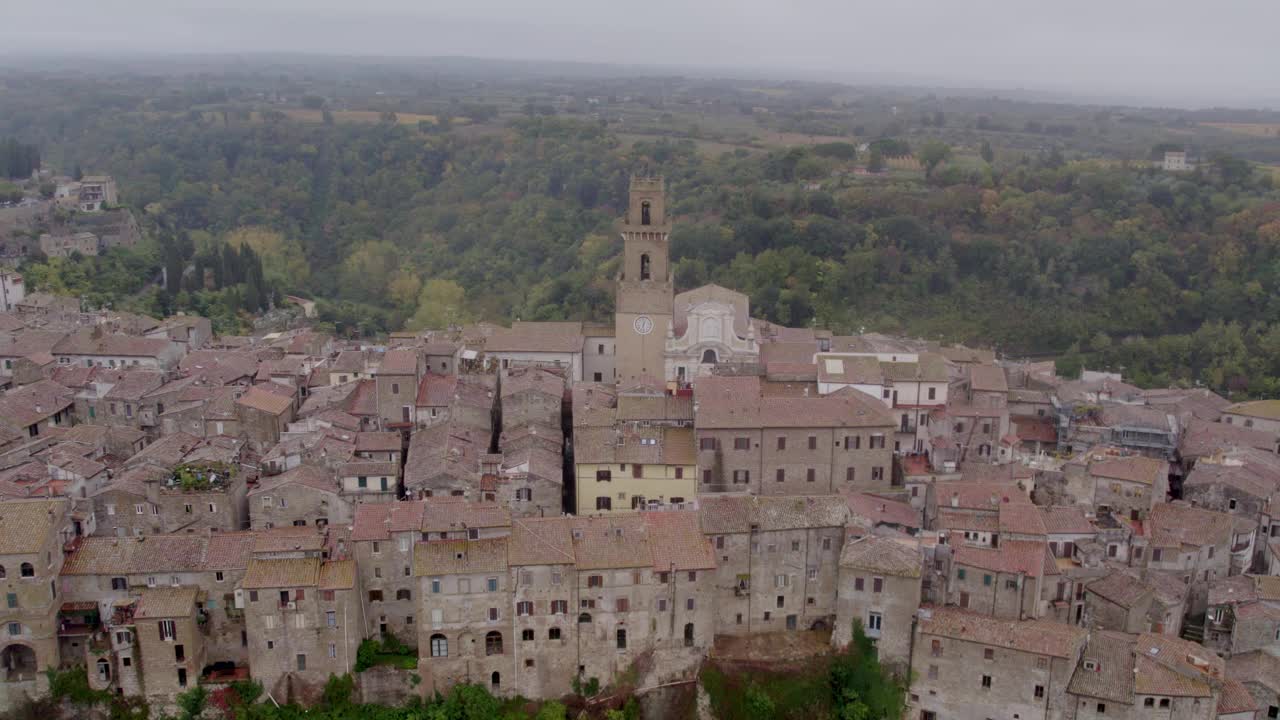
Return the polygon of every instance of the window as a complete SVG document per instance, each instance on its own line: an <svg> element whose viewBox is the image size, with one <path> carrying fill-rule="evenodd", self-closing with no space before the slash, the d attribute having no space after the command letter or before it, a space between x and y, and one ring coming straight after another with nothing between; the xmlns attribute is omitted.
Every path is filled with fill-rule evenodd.
<svg viewBox="0 0 1280 720"><path fill-rule="evenodd" d="M588 578L588 587L603 587L603 576L599 575L589 575Z"/></svg>
<svg viewBox="0 0 1280 720"><path fill-rule="evenodd" d="M777 439L777 450L781 451L786 449L786 436L779 436Z"/></svg>
<svg viewBox="0 0 1280 720"><path fill-rule="evenodd" d="M991 586L993 581L992 575L988 574L983 574L983 586Z"/></svg>
<svg viewBox="0 0 1280 720"><path fill-rule="evenodd" d="M883 466L872 466L872 480L875 481L882 480L884 476L884 470Z"/></svg>
<svg viewBox="0 0 1280 720"><path fill-rule="evenodd" d="M855 591L860 592L864 591L864 579L861 577L855 577Z"/></svg>
<svg viewBox="0 0 1280 720"><path fill-rule="evenodd" d="M750 450L750 440L746 437L738 437L734 439L734 450Z"/></svg>
<svg viewBox="0 0 1280 720"><path fill-rule="evenodd" d="M1044 697L1045 690L1044 686L1040 685L1034 685L1034 697L1037 699L1043 699Z"/></svg>
<svg viewBox="0 0 1280 720"><path fill-rule="evenodd" d="M516 612L518 616L527 616L533 614L533 603L530 601L521 601L516 603Z"/></svg>
<svg viewBox="0 0 1280 720"><path fill-rule="evenodd" d="M611 470L597 470L596 475L596 480L600 482L611 482Z"/></svg>
<svg viewBox="0 0 1280 720"><path fill-rule="evenodd" d="M776 482L780 483L785 481L785 473L783 469L780 468L776 470L776 478L775 476Z"/></svg>
<svg viewBox="0 0 1280 720"><path fill-rule="evenodd" d="M733 483L737 484L741 483L745 484L750 482L750 472L747 470L733 470Z"/></svg>
<svg viewBox="0 0 1280 720"><path fill-rule="evenodd" d="M557 615L563 615L568 613L568 600L553 600L551 603L551 613Z"/></svg>
<svg viewBox="0 0 1280 720"><path fill-rule="evenodd" d="M383 594L382 590L370 590L368 593L368 600L371 602L383 602Z"/></svg>
<svg viewBox="0 0 1280 720"><path fill-rule="evenodd" d="M521 640L525 642L532 642L535 638L535 632L531 629L524 629L521 633Z"/></svg>
<svg viewBox="0 0 1280 720"><path fill-rule="evenodd" d="M984 648L983 654L984 656L984 660L994 660L994 649L990 648Z"/></svg>
<svg viewBox="0 0 1280 720"><path fill-rule="evenodd" d="M494 577L486 578L486 587L488 592L498 592L498 578Z"/></svg>
<svg viewBox="0 0 1280 720"><path fill-rule="evenodd" d="M851 483L855 481L856 473L855 467L850 467L846 468L846 481Z"/></svg>
<svg viewBox="0 0 1280 720"><path fill-rule="evenodd" d="M1154 562L1162 562L1162 548L1152 548L1151 559Z"/></svg>
<svg viewBox="0 0 1280 720"><path fill-rule="evenodd" d="M1161 708L1169 708L1171 702L1169 698L1160 698L1158 706Z"/></svg>
<svg viewBox="0 0 1280 720"><path fill-rule="evenodd" d="M930 400L936 400L936 388L930 387L927 391L927 398Z"/></svg>
<svg viewBox="0 0 1280 720"><path fill-rule="evenodd" d="M501 633L497 631L489 631L485 637L485 652L486 656L503 655L503 641Z"/></svg>
<svg viewBox="0 0 1280 720"><path fill-rule="evenodd" d="M126 577L113 577L111 580L111 589L114 591L122 591L128 589ZM2 577L3 573L0 573L0 577Z"/></svg>
<svg viewBox="0 0 1280 720"><path fill-rule="evenodd" d="M296 667L298 671L306 671L306 654L296 654Z"/></svg>
<svg viewBox="0 0 1280 720"><path fill-rule="evenodd" d="M928 679L933 680L937 680L939 673L937 664L928 666L927 675Z"/></svg>
<svg viewBox="0 0 1280 720"><path fill-rule="evenodd" d="M1096 710L1097 714L1105 714L1106 710L1106 703L1097 703Z"/></svg>
<svg viewBox="0 0 1280 720"><path fill-rule="evenodd" d="M985 690L989 690L992 686L992 677L989 675L981 675L981 687Z"/></svg>
<svg viewBox="0 0 1280 720"><path fill-rule="evenodd" d="M135 504L135 514L140 515L144 514L145 510L144 504Z"/></svg>
<svg viewBox="0 0 1280 720"><path fill-rule="evenodd" d="M812 483L816 481L816 470L813 468L808 468L806 471L806 482Z"/></svg>
<svg viewBox="0 0 1280 720"><path fill-rule="evenodd" d="M619 628L616 632L616 649L623 650L627 648L627 632L625 628Z"/></svg>
<svg viewBox="0 0 1280 720"><path fill-rule="evenodd" d="M957 571L957 579L962 581L966 579L966 568L958 568Z"/></svg>
<svg viewBox="0 0 1280 720"><path fill-rule="evenodd" d="M931 642L931 656L936 657L941 657L943 654L943 648L942 641L938 639L933 639Z"/></svg>
<svg viewBox="0 0 1280 720"><path fill-rule="evenodd" d="M396 600L411 600L411 591L408 589L402 589L397 590L396 595Z"/></svg>
<svg viewBox="0 0 1280 720"><path fill-rule="evenodd" d="M489 621L498 621L500 617L499 609L495 608L488 608L488 617Z"/></svg>
<svg viewBox="0 0 1280 720"><path fill-rule="evenodd" d="M616 612L629 612L629 598L616 598Z"/></svg>
<svg viewBox="0 0 1280 720"><path fill-rule="evenodd" d="M174 620L161 620L158 626L160 639L163 641L173 641L176 636L176 626Z"/></svg>
<svg viewBox="0 0 1280 720"><path fill-rule="evenodd" d="M337 627L336 620L336 611L330 610L325 612L326 627L333 628Z"/></svg>
<svg viewBox="0 0 1280 720"><path fill-rule="evenodd" d="M448 640L444 635L436 633L430 637L430 657L448 657Z"/></svg>
<svg viewBox="0 0 1280 720"><path fill-rule="evenodd" d="M611 510L611 498L607 496L598 496L596 499L596 510L602 510L606 511Z"/></svg>
<svg viewBox="0 0 1280 720"><path fill-rule="evenodd" d="M882 628L882 614L877 612L869 612L867 626L867 630L878 635Z"/></svg>
<svg viewBox="0 0 1280 720"><path fill-rule="evenodd" d="M699 439L699 450L716 450L716 438L705 437Z"/></svg>
<svg viewBox="0 0 1280 720"><path fill-rule="evenodd" d="M107 515L112 516L116 515L116 506L113 504L107 504L106 509Z"/></svg>

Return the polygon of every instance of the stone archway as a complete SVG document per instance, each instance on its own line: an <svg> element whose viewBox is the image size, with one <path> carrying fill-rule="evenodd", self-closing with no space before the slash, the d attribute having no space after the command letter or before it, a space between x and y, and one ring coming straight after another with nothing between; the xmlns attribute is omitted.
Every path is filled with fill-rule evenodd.
<svg viewBox="0 0 1280 720"><path fill-rule="evenodd" d="M5 682L16 682L34 680L38 671L37 661L35 651L27 645L17 643L6 646L0 653L0 671Z"/></svg>

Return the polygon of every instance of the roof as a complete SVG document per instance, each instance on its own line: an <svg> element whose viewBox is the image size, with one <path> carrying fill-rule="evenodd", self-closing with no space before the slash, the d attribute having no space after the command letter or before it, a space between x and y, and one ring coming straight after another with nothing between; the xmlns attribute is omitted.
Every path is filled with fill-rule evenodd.
<svg viewBox="0 0 1280 720"><path fill-rule="evenodd" d="M1077 650L1085 641L1087 633L1084 629L1065 624L1043 620L1030 620L1016 621L992 618L962 609L949 607L932 607L921 613L920 633L1015 650L1034 654L1073 659Z"/></svg>
<svg viewBox="0 0 1280 720"><path fill-rule="evenodd" d="M292 406L292 401L286 396L256 386L251 388L236 401L237 405L253 409L273 415L282 415Z"/></svg>
<svg viewBox="0 0 1280 720"><path fill-rule="evenodd" d="M1280 420L1280 399L1266 399L1236 403L1223 409L1223 413L1270 420Z"/></svg>
<svg viewBox="0 0 1280 720"><path fill-rule="evenodd" d="M319 589L326 590L353 589L355 585L356 573L356 565L353 559L333 560L323 562L320 567L318 582Z"/></svg>
<svg viewBox="0 0 1280 720"><path fill-rule="evenodd" d="M998 548L972 546L962 543L955 545L953 562L958 565L1009 574L1023 574L1029 577L1040 577L1047 574L1057 574L1056 570L1051 573L1047 571L1053 563L1046 544L1042 542L1015 540L1002 540Z"/></svg>
<svg viewBox="0 0 1280 720"><path fill-rule="evenodd" d="M869 570L878 574L912 578L920 577L923 558L918 541L905 539L867 536L845 544L842 550L839 562L841 567Z"/></svg>
<svg viewBox="0 0 1280 720"><path fill-rule="evenodd" d="M640 513L648 531L653 568L658 571L681 571L711 569L717 567L711 541L701 531L696 511L663 510Z"/></svg>
<svg viewBox="0 0 1280 720"><path fill-rule="evenodd" d="M66 499L45 499L41 500L16 500L0 503L0 555L16 555L35 554L47 550L45 544L50 532L57 523L61 521L66 511L67 503Z"/></svg>
<svg viewBox="0 0 1280 720"><path fill-rule="evenodd" d="M149 338L113 333L101 333L94 329L86 329L68 335L51 348L50 352L56 355L79 355L129 357L157 357L163 355L172 346L168 339Z"/></svg>
<svg viewBox="0 0 1280 720"><path fill-rule="evenodd" d="M332 472L319 466L303 463L278 475L262 478L257 486L248 493L255 496L274 491L286 485L299 485L334 493L338 492L338 487Z"/></svg>
<svg viewBox="0 0 1280 720"><path fill-rule="evenodd" d="M1134 660L1134 636L1112 631L1096 631L1090 636L1082 658L1096 663L1096 669L1087 669L1081 662L1074 669L1066 691L1071 694L1132 705L1134 700L1134 675L1132 671Z"/></svg>
<svg viewBox="0 0 1280 720"><path fill-rule="evenodd" d="M92 536L83 538L79 546L64 562L62 573L68 575L114 574L118 575L243 568L247 566L255 542L260 535L295 529L282 529L274 531L210 533L206 535L182 533L120 538Z"/></svg>
<svg viewBox="0 0 1280 720"><path fill-rule="evenodd" d="M976 364L971 366L969 370L970 380L970 387L972 391L1007 393L1009 388L1003 368L992 365L984 365Z"/></svg>
<svg viewBox="0 0 1280 720"><path fill-rule="evenodd" d="M1001 504L1010 503L1031 504L1025 492L1012 482L987 482L948 481L937 483L935 487L938 509L949 507L964 509L997 510Z"/></svg>
<svg viewBox="0 0 1280 720"><path fill-rule="evenodd" d="M1033 505L1020 503L1004 503L999 506L998 517L998 527L1002 535L1008 533L1026 535L1046 536L1047 532L1042 513L1039 508Z"/></svg>
<svg viewBox="0 0 1280 720"><path fill-rule="evenodd" d="M356 506L351 537L352 541L381 540L388 540L394 532L419 531L422 525L425 508L425 501L408 501L406 502L374 503L363 503Z"/></svg>
<svg viewBox="0 0 1280 720"><path fill-rule="evenodd" d="M782 427L816 428L847 427L893 427L893 420L883 403L859 391L849 388L824 396L799 397L761 396L760 378L752 376L712 376L694 380L695 427L711 429L752 429Z"/></svg>
<svg viewBox="0 0 1280 720"><path fill-rule="evenodd" d="M1218 716L1230 714L1255 711L1259 709L1257 704L1248 690L1242 683L1228 677L1221 684L1217 710Z"/></svg>
<svg viewBox="0 0 1280 720"><path fill-rule="evenodd" d="M1047 534L1094 534L1097 530L1088 519L1083 509L1078 506L1072 505L1068 506L1047 506L1039 507Z"/></svg>
<svg viewBox="0 0 1280 720"><path fill-rule="evenodd" d="M401 347L387 350L377 371L381 375L416 375L418 367L418 355L414 349Z"/></svg>
<svg viewBox="0 0 1280 720"><path fill-rule="evenodd" d="M486 352L511 352L582 353L585 338L580 334L566 333L560 328L544 328L542 323L525 323L512 330L499 329L485 341Z"/></svg>
<svg viewBox="0 0 1280 720"><path fill-rule="evenodd" d="M830 527L844 527L848 520L849 508L840 496L781 496L769 497L750 495L700 495L699 500L699 513L702 532L711 535L749 532L753 529L766 531Z"/></svg>
<svg viewBox="0 0 1280 720"><path fill-rule="evenodd" d="M253 589L303 587L316 586L319 580L321 560L317 557L270 559L251 559L241 584L244 589Z"/></svg>
<svg viewBox="0 0 1280 720"><path fill-rule="evenodd" d="M1126 609L1133 608L1145 597L1153 595L1153 589L1135 576L1123 571L1117 570L1107 575L1086 584L1086 590L1093 593L1114 604Z"/></svg>
<svg viewBox="0 0 1280 720"><path fill-rule="evenodd" d="M1188 422L1187 429L1179 443L1179 452L1185 458L1195 458L1211 454L1220 450L1233 447L1251 447L1275 453L1277 445L1276 434L1250 428L1245 428L1241 425L1207 421L1192 417Z"/></svg>
<svg viewBox="0 0 1280 720"><path fill-rule="evenodd" d="M428 372L424 374L419 384L416 400L416 406L423 407L443 407L449 405L453 397L457 379L456 375L441 375Z"/></svg>
<svg viewBox="0 0 1280 720"><path fill-rule="evenodd" d="M576 566L579 571L648 567L653 565L653 555L647 525L639 514L627 514L596 517L571 517L574 551L577 561Z"/></svg>
<svg viewBox="0 0 1280 720"><path fill-rule="evenodd" d="M509 538L504 537L473 540L437 540L416 543L414 547L414 571L416 576L432 576L436 575L505 572L508 567L507 555Z"/></svg>
<svg viewBox="0 0 1280 720"><path fill-rule="evenodd" d="M356 434L355 446L356 452L399 452L401 448L401 433L393 432L360 432Z"/></svg>
<svg viewBox="0 0 1280 720"><path fill-rule="evenodd" d="M1184 545L1200 547L1229 541L1234 525L1232 515L1193 507L1179 503L1158 503L1153 508L1145 527L1155 547L1170 547Z"/></svg>
<svg viewBox="0 0 1280 720"><path fill-rule="evenodd" d="M542 565L573 565L576 561L572 539L572 525L570 519L566 517L554 518L512 518L511 541L508 548L508 561L511 566Z"/></svg>
<svg viewBox="0 0 1280 720"><path fill-rule="evenodd" d="M1108 458L1094 461L1089 464L1088 471L1091 476L1136 483L1155 487L1163 475L1168 475L1169 464L1165 461L1149 457L1135 456Z"/></svg>
<svg viewBox="0 0 1280 720"><path fill-rule="evenodd" d="M72 405L74 392L62 385L46 379L8 391L0 399L0 417L5 423L18 428L24 428L37 423Z"/></svg>
<svg viewBox="0 0 1280 720"><path fill-rule="evenodd" d="M184 617L191 615L194 611L199 588L194 586L180 586L176 587L163 587L145 588L140 593L138 603L133 616L135 620Z"/></svg>
<svg viewBox="0 0 1280 720"><path fill-rule="evenodd" d="M850 512L855 516L866 518L875 524L896 525L906 528L917 529L923 527L922 512L911 507L909 503L881 497L866 493L849 493L844 496Z"/></svg>
<svg viewBox="0 0 1280 720"><path fill-rule="evenodd" d="M1224 663L1222 659L1201 645L1169 636L1145 633L1138 636L1135 642L1135 676L1134 689L1136 694L1194 697L1212 697L1213 691L1209 677L1223 678L1224 672Z"/></svg>

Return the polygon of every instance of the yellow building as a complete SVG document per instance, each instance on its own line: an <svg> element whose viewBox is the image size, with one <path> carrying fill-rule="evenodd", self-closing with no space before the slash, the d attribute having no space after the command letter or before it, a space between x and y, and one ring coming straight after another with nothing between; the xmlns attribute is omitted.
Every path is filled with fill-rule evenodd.
<svg viewBox="0 0 1280 720"><path fill-rule="evenodd" d="M612 387L600 384L579 384L574 386L574 412L575 512L580 515L627 511L666 506L693 500L696 493L696 455L692 422L691 398L670 396L652 386L640 385L615 393Z"/></svg>

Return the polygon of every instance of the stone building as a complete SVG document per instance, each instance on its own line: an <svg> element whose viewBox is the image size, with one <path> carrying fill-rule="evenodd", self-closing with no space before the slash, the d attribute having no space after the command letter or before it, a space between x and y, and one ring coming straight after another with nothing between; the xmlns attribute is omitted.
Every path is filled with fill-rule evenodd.
<svg viewBox="0 0 1280 720"><path fill-rule="evenodd" d="M136 642L136 650L131 656L141 678L141 690L149 702L164 707L174 707L177 694L185 692L196 685L207 662L205 635L206 616L197 607L197 598L202 590L195 586L171 586L165 587L145 588L139 591L132 613L132 633ZM112 633L129 628L127 624L113 624ZM125 670L123 657L120 661L121 670Z"/></svg>
<svg viewBox="0 0 1280 720"><path fill-rule="evenodd" d="M782 397L763 394L760 378L748 376L700 378L695 385L694 394L700 492L749 492L762 495L823 495L845 490L902 493L900 475L895 471L892 447L886 440L893 435L893 423L884 405L854 390L847 389L823 397Z"/></svg>
<svg viewBox="0 0 1280 720"><path fill-rule="evenodd" d="M12 500L0 503L0 583L5 597L0 609L0 675L0 710L14 709L27 697L35 697L47 690L48 681L42 670L59 664L58 612L65 599L61 593L57 579L63 565L63 547L75 537L70 518L70 503L66 498L33 500Z"/></svg>
<svg viewBox="0 0 1280 720"><path fill-rule="evenodd" d="M1231 405L1222 410L1221 422L1271 433L1273 437L1280 433L1280 401L1272 399L1242 402Z"/></svg>
<svg viewBox="0 0 1280 720"><path fill-rule="evenodd" d="M422 358L414 348L399 347L388 350L384 355L380 366L375 373L376 402L380 429L404 431L413 427L417 392L422 371Z"/></svg>
<svg viewBox="0 0 1280 720"><path fill-rule="evenodd" d="M420 540L445 539L474 539L500 537L510 534L511 521L509 512L493 504L475 503L447 497L426 500L378 504L357 505L351 534L352 556L356 561L369 619L371 633L395 635L399 640L412 646L418 642L421 626L425 619L422 611L422 585L414 571L414 544Z"/></svg>
<svg viewBox="0 0 1280 720"><path fill-rule="evenodd" d="M1280 717L1280 657L1264 651L1254 651L1229 657L1226 661L1226 673L1229 680L1243 684L1255 704L1258 713L1256 717Z"/></svg>
<svg viewBox="0 0 1280 720"><path fill-rule="evenodd" d="M1152 618L1156 602L1155 588L1143 582L1137 574L1120 570L1114 570L1108 574L1087 584L1084 593L1084 625L1091 628L1129 633L1149 632L1152 628Z"/></svg>
<svg viewBox="0 0 1280 720"><path fill-rule="evenodd" d="M280 474L261 479L248 493L248 507L251 529L258 530L279 527L308 525L323 528L331 524L342 526L349 524L353 517L352 505L341 493L333 471L316 465L302 464Z"/></svg>
<svg viewBox="0 0 1280 720"><path fill-rule="evenodd" d="M293 401L283 394L260 387L253 387L248 390L235 401L235 411L240 431L257 449L264 451L279 442L288 425L294 418L294 408Z"/></svg>
<svg viewBox="0 0 1280 720"><path fill-rule="evenodd" d="M911 686L907 714L925 720L956 718L963 720L986 720L997 707L1005 717L1017 716L1022 720L1045 720L1071 717L1072 696L1066 691L1086 644L1087 633L1083 629L1043 620L999 620L957 608L925 608L920 609L911 670L916 682Z"/></svg>
<svg viewBox="0 0 1280 720"><path fill-rule="evenodd" d="M313 702L330 676L352 672L359 643L369 633L354 560L324 560L320 535L306 541L257 545L238 589L241 593L250 654L250 674L278 701Z"/></svg>
<svg viewBox="0 0 1280 720"><path fill-rule="evenodd" d="M1160 459L1125 453L1114 448L1100 447L1092 449L1064 467L1067 490L1079 504L1135 520L1146 520L1155 505L1166 501L1169 487L1169 463Z"/></svg>
<svg viewBox="0 0 1280 720"><path fill-rule="evenodd" d="M529 366L507 369L502 372L499 383L501 424L504 429L520 427L535 423L560 427L566 387L566 383L563 374L550 368Z"/></svg>
<svg viewBox="0 0 1280 720"><path fill-rule="evenodd" d="M832 637L832 644L840 649L852 641L854 624L860 624L867 636L875 641L879 659L900 674L908 672L915 615L921 599L921 571L924 555L917 539L869 536L847 543L841 552L836 605L836 617Z"/></svg>
<svg viewBox="0 0 1280 720"><path fill-rule="evenodd" d="M1256 650L1280 650L1280 577L1242 575L1217 580L1209 585L1203 637L1203 644L1224 657Z"/></svg>
<svg viewBox="0 0 1280 720"><path fill-rule="evenodd" d="M338 466L336 473L343 500L351 504L394 502L400 495L400 476L401 468L398 462L354 460Z"/></svg>
<svg viewBox="0 0 1280 720"><path fill-rule="evenodd" d="M1132 564L1181 574L1190 589L1188 612L1196 615L1206 607L1208 586L1215 580L1244 572L1251 556L1256 528L1254 523L1222 513L1199 509L1179 502L1159 504L1155 507L1141 534L1133 536Z"/></svg>
<svg viewBox="0 0 1280 720"><path fill-rule="evenodd" d="M699 496L699 511L703 533L711 539L717 561L715 585L716 633L739 636L787 630L829 629L834 627L840 558L848 515L847 506L839 496L767 497L741 495Z"/></svg>
<svg viewBox="0 0 1280 720"><path fill-rule="evenodd" d="M1193 720L1210 720L1217 717L1225 677L1223 661L1195 643L1163 635L1144 634L1132 635L1110 631L1094 632L1067 687L1068 704L1062 717L1096 720L1160 717Z"/></svg>

